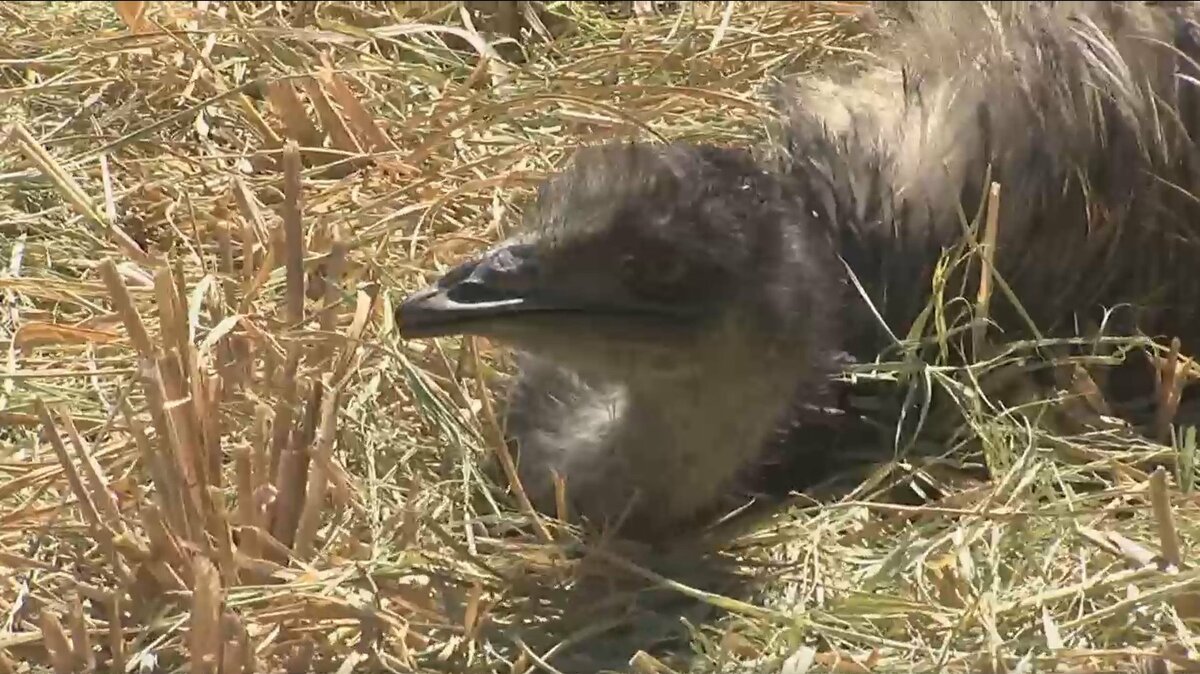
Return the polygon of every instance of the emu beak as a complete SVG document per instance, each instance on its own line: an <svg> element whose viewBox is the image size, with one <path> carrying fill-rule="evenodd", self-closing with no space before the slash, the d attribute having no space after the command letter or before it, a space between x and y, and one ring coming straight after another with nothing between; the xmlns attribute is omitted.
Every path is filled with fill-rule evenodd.
<svg viewBox="0 0 1200 674"><path fill-rule="evenodd" d="M559 332L583 329L590 335L626 339L634 335L682 338L691 334L697 322L704 320L704 313L673 302L646 302L624 297L599 299L589 292L573 292L568 285L551 281L541 272L537 249L531 244L518 242L501 245L478 257L455 267L434 283L407 296L395 311L402 339L417 339L462 335L497 336L529 331L548 331Z"/></svg>
<svg viewBox="0 0 1200 674"><path fill-rule="evenodd" d="M490 322L533 312L569 308L539 297L536 254L532 246L525 244L507 244L494 249L477 258L455 267L434 283L410 295L398 306L396 314L403 338L426 338L465 334L477 334Z"/></svg>

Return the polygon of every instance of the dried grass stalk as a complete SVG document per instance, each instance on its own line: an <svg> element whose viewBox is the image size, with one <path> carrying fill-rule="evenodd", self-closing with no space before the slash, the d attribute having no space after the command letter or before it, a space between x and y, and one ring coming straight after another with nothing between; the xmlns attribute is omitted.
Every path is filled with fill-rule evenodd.
<svg viewBox="0 0 1200 674"><path fill-rule="evenodd" d="M221 628L221 616L223 608L223 592L218 573L212 564L205 558L199 557L193 562L194 579L189 626L189 647L192 665L195 671L204 674L217 674L223 661L223 653L225 642Z"/></svg>

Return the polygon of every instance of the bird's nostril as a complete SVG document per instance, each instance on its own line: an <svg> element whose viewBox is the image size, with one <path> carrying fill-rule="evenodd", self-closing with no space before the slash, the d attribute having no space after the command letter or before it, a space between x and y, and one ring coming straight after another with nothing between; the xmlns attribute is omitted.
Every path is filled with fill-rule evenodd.
<svg viewBox="0 0 1200 674"><path fill-rule="evenodd" d="M452 301L463 304L472 304L512 299L512 295L503 292L491 286L476 281L468 280L454 286L447 294Z"/></svg>
<svg viewBox="0 0 1200 674"><path fill-rule="evenodd" d="M460 265L452 269L445 274L438 283L443 287L458 285L473 274L474 274L479 265L479 261L471 261Z"/></svg>

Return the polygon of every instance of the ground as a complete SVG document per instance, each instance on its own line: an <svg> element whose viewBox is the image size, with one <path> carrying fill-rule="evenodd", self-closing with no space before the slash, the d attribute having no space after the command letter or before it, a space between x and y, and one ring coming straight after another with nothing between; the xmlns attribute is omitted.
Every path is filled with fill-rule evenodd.
<svg viewBox="0 0 1200 674"><path fill-rule="evenodd" d="M883 472L834 502L798 502L768 518L663 558L583 539L549 521L534 527L479 468L498 438L494 398L510 368L503 351L481 341L400 342L391 313L400 296L515 227L532 186L579 144L623 136L750 142L767 112L758 91L768 76L864 55L871 38L853 3L690 3L659 16L624 17L592 3L551 3L519 45L489 45L455 3L29 3L0 5L0 97L6 142L0 150L3 362L0 390L0 671L133 671L595 671L602 667L642 672L1090 671L1196 669L1199 573L1184 561L1200 527L1192 489L1194 430L1178 429L1161 445L1109 431L1062 436L995 413L943 369L929 381L958 391L990 479L968 479L952 460L907 468L934 497L910 506L879 498Z"/></svg>

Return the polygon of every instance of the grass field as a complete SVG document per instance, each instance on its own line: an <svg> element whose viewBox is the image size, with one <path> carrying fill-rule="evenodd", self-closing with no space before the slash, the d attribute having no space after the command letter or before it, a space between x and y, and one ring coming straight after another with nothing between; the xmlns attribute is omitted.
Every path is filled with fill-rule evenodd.
<svg viewBox="0 0 1200 674"><path fill-rule="evenodd" d="M1156 444L1113 429L1051 432L997 412L949 370L930 371L930 382L956 391L990 480L977 480L948 461L899 467L937 497L913 506L882 500L884 470L835 502L803 502L747 527L651 562L545 521L534 527L501 489L488 486L479 465L499 438L494 399L509 369L504 352L482 341L398 342L391 310L400 297L516 226L530 189L580 144L625 137L751 142L767 112L757 92L767 76L863 56L871 42L849 3L690 3L681 11L638 20L605 14L593 3L554 3L522 45L488 45L454 3L147 3L53 3L0 3L0 104L6 142L0 152L0 346L0 672L194 671L706 672L1199 671L1200 572L1186 561L1200 528L1193 482L1194 428Z"/></svg>

